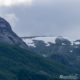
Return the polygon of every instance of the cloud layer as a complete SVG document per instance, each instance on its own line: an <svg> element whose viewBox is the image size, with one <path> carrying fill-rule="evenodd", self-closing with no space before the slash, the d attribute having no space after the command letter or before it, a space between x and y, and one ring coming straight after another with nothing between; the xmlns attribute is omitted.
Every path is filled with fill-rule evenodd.
<svg viewBox="0 0 80 80"><path fill-rule="evenodd" d="M10 24L14 27L12 27L13 29L18 35L23 36L30 36L34 35L36 36L43 35L60 36L64 36L69 37L75 39L79 39L80 37L80 0L0 0L0 16L4 18L10 22ZM28 5L30 6L22 6L24 5ZM29 4L32 4L31 7ZM6 7L1 7L4 6Z"/></svg>
<svg viewBox="0 0 80 80"><path fill-rule="evenodd" d="M9 13L11 14L7 14L4 16L6 20L10 23L12 27L16 27L15 26L18 20L17 16L13 13Z"/></svg>
<svg viewBox="0 0 80 80"><path fill-rule="evenodd" d="M27 5L32 3L32 0L0 0L0 6L11 6L23 4L27 4Z"/></svg>

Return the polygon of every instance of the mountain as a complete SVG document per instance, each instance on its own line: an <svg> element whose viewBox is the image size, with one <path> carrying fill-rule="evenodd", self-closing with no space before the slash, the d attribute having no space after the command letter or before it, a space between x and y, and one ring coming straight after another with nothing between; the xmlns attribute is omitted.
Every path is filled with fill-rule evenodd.
<svg viewBox="0 0 80 80"><path fill-rule="evenodd" d="M2 18L0 18L0 42L11 44L20 46L21 47L26 49L27 47L27 46L21 39L21 38L16 35L12 30L10 25L7 21Z"/></svg>
<svg viewBox="0 0 80 80"><path fill-rule="evenodd" d="M7 44L0 43L0 80L63 80L61 79L60 79L60 75L73 75L77 73L78 73L80 72L76 70L68 67L64 65L58 63L54 61L52 61L49 59L45 59L44 57L37 55L37 54L27 50L20 48L20 47Z"/></svg>
<svg viewBox="0 0 80 80"><path fill-rule="evenodd" d="M23 37L21 38L25 41L23 42L27 42L25 43L30 47L37 47L39 43L37 42L41 42L40 41L44 43L45 46L50 46L51 44L60 43L61 44L62 42L62 45L66 45L67 43L70 44L71 42L67 39L60 36L61 37L57 37L43 36L33 36L29 37Z"/></svg>
<svg viewBox="0 0 80 80"><path fill-rule="evenodd" d="M63 64L67 66L73 67L77 69L79 69L80 67L80 40L72 41L66 38L60 37L52 37L48 36L50 37L46 36L33 36L31 37L24 37L22 38L25 43L26 41L26 43L31 51L32 51L39 54L40 55L41 55L46 58L49 58L58 62L59 63Z"/></svg>
<svg viewBox="0 0 80 80"><path fill-rule="evenodd" d="M54 37L40 36L36 36L38 37L34 36L32 37L22 37L23 40L28 46L31 50L40 54L44 56L45 57L49 56L54 53L58 53L59 52L60 53L65 53L63 54L70 53L71 53L72 49L71 50L73 43L74 42L72 42L65 38L61 37ZM75 44L76 43L74 43L74 44ZM56 51L57 51L57 52L56 52Z"/></svg>
<svg viewBox="0 0 80 80"><path fill-rule="evenodd" d="M45 58L41 55L38 55L40 54L34 52L34 51L26 45L24 41L13 32L10 25L7 21L2 18L0 18L0 80L62 80L63 76L69 76L67 75L71 76L70 75L80 74L80 72L78 68L68 66L58 62L53 59L52 59L49 57ZM40 44L37 46L41 46L45 44ZM51 45L47 45L46 47L50 46ZM52 55L51 53L49 56ZM36 50L38 51L37 48ZM48 52L47 55L48 57ZM75 76L74 77L75 79Z"/></svg>

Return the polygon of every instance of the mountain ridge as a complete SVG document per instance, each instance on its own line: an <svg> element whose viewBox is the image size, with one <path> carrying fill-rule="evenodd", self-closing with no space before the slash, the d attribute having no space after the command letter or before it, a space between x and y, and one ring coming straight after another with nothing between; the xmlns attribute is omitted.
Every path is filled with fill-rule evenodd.
<svg viewBox="0 0 80 80"><path fill-rule="evenodd" d="M44 38L46 37L40 37L36 38L27 38L23 39L24 41L28 46L30 50L36 53L37 53L42 56L46 58L49 58L58 62L59 63L70 66L77 68L75 69L79 68L80 64L79 66L80 62L80 40L73 41L73 42L67 39L62 37L57 37L59 38L55 37L51 37L53 38L51 40L50 37Z"/></svg>
<svg viewBox="0 0 80 80"><path fill-rule="evenodd" d="M54 43L54 38L53 40L54 44L50 43L49 43L50 45L45 46L46 44L42 41L40 40L42 39L39 39L39 41L34 40L35 43L37 47L31 47L27 46L23 40L15 34L11 28L10 24L5 20L2 18L0 18L0 79L3 80L63 80L60 77L60 75L72 75L79 74L80 72L79 73L79 68L80 65L77 65L79 67L74 66L75 65L71 65L69 64L74 64L74 60L75 60L76 57L72 56L72 52L71 50L70 56L67 55L67 49L68 51L70 47L72 49L70 43L71 42L67 40L62 38L57 38L57 39ZM78 57L78 63L75 61L77 64L79 64L80 63L80 59ZM47 52L47 57L42 56L42 54L45 54L45 56ZM70 61L68 65L68 59L72 61L71 63ZM65 55L63 55L61 54L65 53ZM56 53L53 54L53 52L54 52ZM64 45L65 43L67 45ZM42 37L38 37L40 38L41 38ZM50 41L45 41L48 42ZM29 36L28 38L30 38ZM49 39L48 37L47 39ZM62 44L63 42L64 44ZM52 53L50 53L51 51ZM67 56L69 57L65 57ZM30 50L27 50L28 49ZM79 52L78 53L79 55Z"/></svg>
<svg viewBox="0 0 80 80"><path fill-rule="evenodd" d="M71 68L56 62L49 59L45 59L45 58L30 51L20 48L20 47L7 44L0 43L0 79L3 80L61 80L59 76L62 75L70 75L74 74L79 73L79 71L75 69ZM64 67L64 71L63 69Z"/></svg>
<svg viewBox="0 0 80 80"><path fill-rule="evenodd" d="M24 43L18 35L17 37L17 34L13 32L13 31L10 24L4 19L0 17L0 42L5 43L16 45L17 45L23 48L27 49L27 44L26 46L25 41Z"/></svg>

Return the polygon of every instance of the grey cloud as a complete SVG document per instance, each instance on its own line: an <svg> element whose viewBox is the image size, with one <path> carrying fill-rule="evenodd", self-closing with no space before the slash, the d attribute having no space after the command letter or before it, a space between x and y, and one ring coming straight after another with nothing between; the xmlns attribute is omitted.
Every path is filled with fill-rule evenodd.
<svg viewBox="0 0 80 80"><path fill-rule="evenodd" d="M76 2L75 2L71 0L59 0L59 3L58 0L47 0L47 2L44 0L44 3L43 0L37 0L37 2L36 0L32 6L25 7L27 6L20 6L8 8L4 8L2 11L0 8L0 12L7 13L5 14L13 13L17 16L19 20L16 24L16 27L13 28L15 32L19 34L21 36L36 35L46 35L61 36L59 35L69 37L73 38L73 33L74 35L74 39L76 39L80 37L79 33L80 27L80 9L79 11L80 7L80 1L76 0ZM41 1L43 2L40 2Z"/></svg>

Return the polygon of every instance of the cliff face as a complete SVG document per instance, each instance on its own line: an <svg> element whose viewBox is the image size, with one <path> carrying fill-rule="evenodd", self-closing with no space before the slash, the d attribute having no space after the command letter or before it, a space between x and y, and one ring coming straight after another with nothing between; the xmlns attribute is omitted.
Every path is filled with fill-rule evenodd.
<svg viewBox="0 0 80 80"><path fill-rule="evenodd" d="M21 38L16 35L12 30L10 25L7 21L2 18L0 18L0 42L2 43L6 43L10 44L17 45L22 48L26 48L25 49L27 48L27 45L23 42Z"/></svg>

